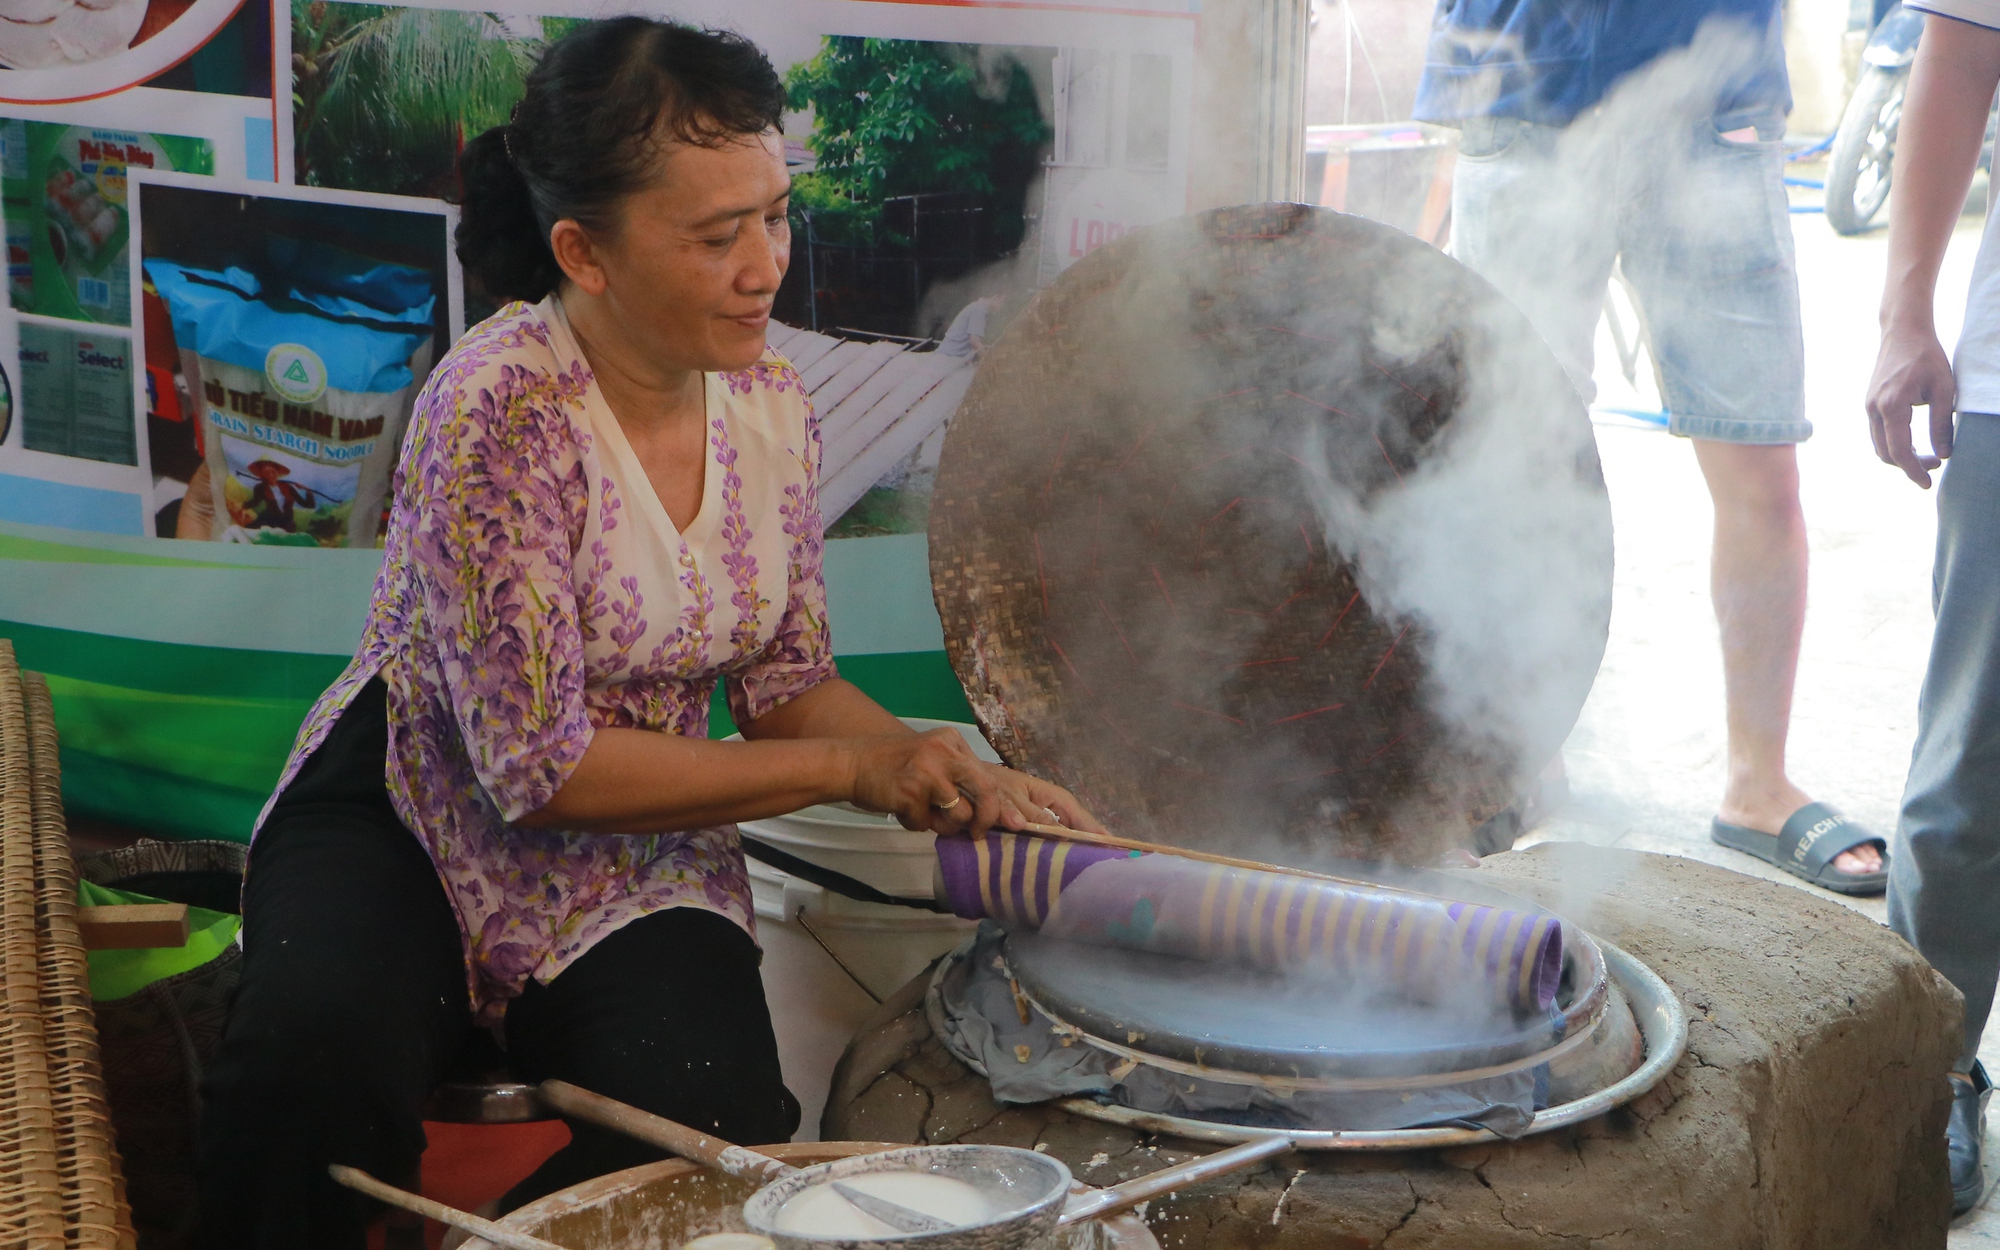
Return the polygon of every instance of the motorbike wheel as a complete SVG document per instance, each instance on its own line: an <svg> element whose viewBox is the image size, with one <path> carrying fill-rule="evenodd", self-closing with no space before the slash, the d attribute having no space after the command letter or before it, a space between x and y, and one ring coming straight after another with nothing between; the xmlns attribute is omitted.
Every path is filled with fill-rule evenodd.
<svg viewBox="0 0 2000 1250"><path fill-rule="evenodd" d="M1870 66L1865 69L1846 108L1829 155L1825 189L1825 216L1834 230L1843 235L1855 235L1870 228L1886 204L1889 195L1893 155L1908 78L1908 70Z"/></svg>

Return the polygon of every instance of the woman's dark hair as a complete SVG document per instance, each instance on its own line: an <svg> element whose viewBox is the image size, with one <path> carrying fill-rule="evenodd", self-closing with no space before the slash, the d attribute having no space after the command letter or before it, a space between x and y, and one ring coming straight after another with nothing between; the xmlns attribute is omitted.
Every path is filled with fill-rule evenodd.
<svg viewBox="0 0 2000 1250"><path fill-rule="evenodd" d="M489 129L466 145L458 161L460 220L455 233L456 253L468 274L494 302L539 301L556 288L563 276L548 245L554 223L568 217L593 230L609 229L617 201L646 184L663 139L712 147L778 127L785 102L783 83L761 50L739 35L637 16L626 16L583 24L549 48L526 79L525 92L509 123Z"/></svg>

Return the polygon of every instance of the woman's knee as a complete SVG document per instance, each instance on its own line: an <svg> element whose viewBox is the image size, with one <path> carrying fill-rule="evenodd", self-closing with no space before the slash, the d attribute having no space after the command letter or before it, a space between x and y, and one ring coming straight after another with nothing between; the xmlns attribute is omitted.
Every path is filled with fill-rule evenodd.
<svg viewBox="0 0 2000 1250"><path fill-rule="evenodd" d="M235 1107L257 1119L280 1110L304 1115L310 1109L335 1113L348 1106L378 1109L407 1105L415 1115L435 1078L443 1030L423 1027L403 1013L383 1013L346 995L274 986L274 992L240 994L205 1074L202 1094L211 1105Z"/></svg>
<svg viewBox="0 0 2000 1250"><path fill-rule="evenodd" d="M244 1116L261 1117L280 1106L307 1118L343 1120L359 1109L372 1116L409 1116L412 1131L433 1082L472 1027L462 973L451 964L408 957L399 968L343 946L336 936L322 932L293 932L246 943L241 978L219 1048L209 1067L204 1094Z"/></svg>
<svg viewBox="0 0 2000 1250"><path fill-rule="evenodd" d="M697 909L679 907L640 918L605 939L545 986L533 984L508 1007L509 1050L528 1079L558 1077L709 1131L753 1143L787 1139L798 1123L799 1106L783 1083L772 1026L757 968L757 950L747 934L727 918Z"/></svg>

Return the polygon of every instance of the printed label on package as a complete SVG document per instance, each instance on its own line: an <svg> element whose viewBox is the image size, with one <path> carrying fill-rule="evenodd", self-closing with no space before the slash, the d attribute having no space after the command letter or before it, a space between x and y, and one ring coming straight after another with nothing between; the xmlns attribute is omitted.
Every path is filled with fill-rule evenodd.
<svg viewBox="0 0 2000 1250"><path fill-rule="evenodd" d="M137 464L129 338L92 330L77 331L22 322L19 328L23 444L30 450L124 465Z"/></svg>
<svg viewBox="0 0 2000 1250"><path fill-rule="evenodd" d="M17 311L117 325L130 325L128 173L132 168L205 174L214 173L214 146L200 138L98 129L50 123L9 120L0 124L0 168L5 170L0 195L6 223L10 301Z"/></svg>

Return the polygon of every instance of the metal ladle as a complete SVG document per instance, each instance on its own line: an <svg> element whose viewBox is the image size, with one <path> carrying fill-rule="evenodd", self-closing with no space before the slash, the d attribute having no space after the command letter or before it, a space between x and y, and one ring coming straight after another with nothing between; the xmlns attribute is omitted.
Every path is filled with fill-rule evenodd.
<svg viewBox="0 0 2000 1250"><path fill-rule="evenodd" d="M567 1116L622 1133L676 1155L760 1184L760 1191L746 1203L745 1219L753 1228L792 1250L852 1244L864 1246L889 1241L906 1250L950 1250L955 1247L1029 1246L1062 1227L1123 1212L1163 1194L1200 1181L1239 1170L1294 1148L1291 1137L1275 1134L1151 1173L1109 1188L1071 1197L1067 1167L1051 1157L1011 1147L968 1145L918 1147L799 1168L562 1081L546 1081L536 1089L542 1104ZM764 1226L762 1207L775 1209L799 1191L822 1178L838 1185L844 1176L876 1169L907 1153L917 1171L963 1154L974 1165L981 1157L1025 1156L1063 1182L1030 1205L991 1223L910 1230L895 1238L853 1240L802 1237ZM934 1218L898 1207L886 1215L871 1211L893 1227L906 1227L910 1215L926 1221Z"/></svg>

